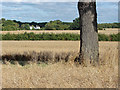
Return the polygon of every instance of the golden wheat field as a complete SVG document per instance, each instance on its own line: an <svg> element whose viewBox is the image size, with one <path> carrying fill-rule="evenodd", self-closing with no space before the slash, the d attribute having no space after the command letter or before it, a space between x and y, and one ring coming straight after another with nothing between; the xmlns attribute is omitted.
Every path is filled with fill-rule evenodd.
<svg viewBox="0 0 120 90"><path fill-rule="evenodd" d="M2 41L2 54L12 54L19 53L30 52L34 51L36 52L45 51L56 52L60 52L58 53L63 52L78 52L79 50L79 43L81 42L77 41Z"/></svg>
<svg viewBox="0 0 120 90"><path fill-rule="evenodd" d="M20 31L1 31L0 33L5 34L9 33L14 34L18 34L27 32L28 33L32 32L37 34L42 33L53 33L57 34L62 33L71 33L72 35L72 33L76 34L80 34L80 31L78 30L40 30L42 31L38 30L40 31L32 30L34 31L30 30L22 30ZM104 34L108 34L106 35L112 34L116 34L120 31L119 30L118 28L107 28L104 30L98 30L99 33Z"/></svg>
<svg viewBox="0 0 120 90"><path fill-rule="evenodd" d="M72 60L66 63L64 62L60 62L53 64L44 64L46 63L39 64L35 64L25 65L25 66L6 64L8 65L2 65L2 87L5 88L117 88L118 84L118 56L120 55L118 52L118 42L99 42L100 60L99 64L101 65L95 67L93 66L84 67L84 66L72 62ZM3 54L22 53L25 51L33 51L33 50L37 52L42 51L62 52L76 52L76 54L79 50L79 41L18 41L2 41L2 52Z"/></svg>

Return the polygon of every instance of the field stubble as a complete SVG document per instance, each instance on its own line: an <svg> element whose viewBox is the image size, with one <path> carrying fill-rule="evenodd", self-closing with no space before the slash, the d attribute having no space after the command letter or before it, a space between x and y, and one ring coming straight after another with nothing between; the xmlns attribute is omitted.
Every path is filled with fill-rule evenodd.
<svg viewBox="0 0 120 90"><path fill-rule="evenodd" d="M69 33L74 34L72 33L76 34L80 34L80 31L78 30L38 30L40 31L36 30L19 30L21 31L17 30L19 31L1 31L0 33L5 34L9 33L12 34L19 34L27 32L27 33L31 33L31 32L36 34L43 33L51 33L58 34L65 33ZM103 34L108 34L106 35L113 34L118 34L116 33L120 32L120 30L117 28L107 28L104 30L98 30L98 33Z"/></svg>
<svg viewBox="0 0 120 90"><path fill-rule="evenodd" d="M53 64L48 65L43 63L44 64L35 64L27 65L22 67L18 65L3 65L2 68L2 83L4 88L116 88L118 84L118 57L120 54L118 54L118 42L99 42L100 58L100 66L94 67L95 66L84 67L80 65L69 63L64 63L60 62ZM77 52L78 54L79 48L79 41L36 41L38 42L30 41L19 41L21 42L13 41L2 41L2 50L3 54L18 53L22 53L25 51L33 51L33 50L37 52L42 51L62 52Z"/></svg>
<svg viewBox="0 0 120 90"><path fill-rule="evenodd" d="M18 53L31 52L33 51L38 52L42 51L45 52L43 51L47 52L45 51L56 52L60 52L58 53L63 52L78 52L79 50L79 46L80 42L78 41L2 41L2 52L3 56L5 54L13 54Z"/></svg>

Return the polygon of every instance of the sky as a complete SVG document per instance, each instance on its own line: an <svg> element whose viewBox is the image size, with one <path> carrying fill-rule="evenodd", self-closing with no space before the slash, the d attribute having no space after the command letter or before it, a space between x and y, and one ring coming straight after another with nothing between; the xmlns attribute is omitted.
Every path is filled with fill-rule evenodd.
<svg viewBox="0 0 120 90"><path fill-rule="evenodd" d="M46 2L51 0L48 0L17 0L5 0L0 3L0 7L2 7L2 17L7 19L20 21L25 22L33 22L31 21L38 22L47 22L53 20L60 20L66 22L72 22L75 18L79 17L78 11L77 8L77 2L72 2L72 0L68 2L68 0L65 2L62 0L60 0L64 2ZM98 1L97 3L98 23L109 23L118 22L118 4L117 0L115 0L113 3L112 0L108 2L104 2Z"/></svg>
<svg viewBox="0 0 120 90"><path fill-rule="evenodd" d="M78 2L79 0L1 0L0 1L5 2L28 2L33 3L46 2ZM98 2L119 2L119 0L95 0ZM89 1L87 0L81 0L79 1Z"/></svg>

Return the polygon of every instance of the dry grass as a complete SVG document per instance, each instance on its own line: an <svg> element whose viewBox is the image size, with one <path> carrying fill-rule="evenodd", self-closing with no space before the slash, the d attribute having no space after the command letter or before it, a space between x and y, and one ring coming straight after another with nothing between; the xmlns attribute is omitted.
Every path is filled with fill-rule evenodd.
<svg viewBox="0 0 120 90"><path fill-rule="evenodd" d="M22 30L20 31L2 31L2 34L7 34L8 32L12 34L16 34L23 33L27 32L28 33L32 32L37 34L42 33L53 33L57 34L62 33L71 33L80 34L80 31L78 30L39 30L41 31L32 30L34 31L30 30Z"/></svg>
<svg viewBox="0 0 120 90"><path fill-rule="evenodd" d="M27 52L23 54L10 54L4 55L2 56L2 60L3 64L19 64L23 66L25 65L34 63L39 64L44 62L44 63L48 64L52 63L50 64L56 63L62 61L67 62L72 60L73 62L75 60L78 55L78 53L74 52L69 52L65 53L65 52L60 53L46 52L41 52L37 53L35 52L27 53Z"/></svg>
<svg viewBox="0 0 120 90"><path fill-rule="evenodd" d="M79 50L79 43L80 45L79 41L2 41L2 54L13 54L18 53L31 52L33 51L38 52L43 51L47 52L45 51L56 52L60 52L58 53L63 52L78 52Z"/></svg>
<svg viewBox="0 0 120 90"><path fill-rule="evenodd" d="M2 65L0 61L0 90L1 90L2 86Z"/></svg>
<svg viewBox="0 0 120 90"><path fill-rule="evenodd" d="M118 54L119 56L118 51L118 42L101 42L99 43L100 47L100 66L94 67L93 66L85 67L81 66L77 64L74 64L70 62L67 63L61 62L53 64L32 64L22 67L19 65L3 65L2 68L2 79L3 88L116 88L118 83ZM41 48L38 48L40 49L35 51L46 50L48 49L47 48L51 48L47 50L49 51L49 50L54 51L58 51L58 53L60 49L64 49L62 51L68 50L66 51L71 51L74 49L77 53L79 46L79 41L74 42L74 41L67 42L59 41L55 43L53 40L53 42L47 41L49 42L37 42L33 44L33 42L30 42L26 48L29 48L29 44L31 47L30 46L31 50L36 44L40 45ZM22 48L23 42L15 42L11 45L10 42L3 42L3 51L6 49L8 49L4 44L10 44L6 46L11 46L14 45L13 44L18 48L18 52L19 50L21 44L21 48ZM14 52L11 47L11 51L12 50L14 54ZM45 45L47 46L46 49L44 45ZM25 50L23 50L19 52L22 52ZM24 42L24 43L28 43L29 42ZM19 44L15 44L15 43L19 43ZM64 43L64 48L63 46ZM43 48L42 46L43 44Z"/></svg>
<svg viewBox="0 0 120 90"><path fill-rule="evenodd" d="M106 35L114 34L118 34L120 31L118 28L112 28L114 29L110 28L106 28L105 30L99 30L99 33L102 34L108 34Z"/></svg>
<svg viewBox="0 0 120 90"><path fill-rule="evenodd" d="M23 30L19 31L1 31L0 33L5 34L9 33L14 34L18 34L27 32L28 33L32 32L37 34L40 33L53 33L57 34L62 33L71 33L80 34L80 31L78 30L43 30L39 31L33 30L35 31L29 30ZM112 34L116 34L120 31L116 28L106 28L106 30L99 30L98 32L102 34L109 34L107 35Z"/></svg>

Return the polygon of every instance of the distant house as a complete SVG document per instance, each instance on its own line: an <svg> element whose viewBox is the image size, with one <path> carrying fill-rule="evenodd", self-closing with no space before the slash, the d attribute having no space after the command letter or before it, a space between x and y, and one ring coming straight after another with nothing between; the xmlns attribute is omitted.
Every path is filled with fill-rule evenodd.
<svg viewBox="0 0 120 90"><path fill-rule="evenodd" d="M40 29L40 26L36 25L35 29Z"/></svg>
<svg viewBox="0 0 120 90"><path fill-rule="evenodd" d="M40 29L40 26L36 25L36 26L31 25L33 26L30 26L30 30L37 29L35 30Z"/></svg>
<svg viewBox="0 0 120 90"><path fill-rule="evenodd" d="M33 28L33 26L30 26L30 30L34 29Z"/></svg>

